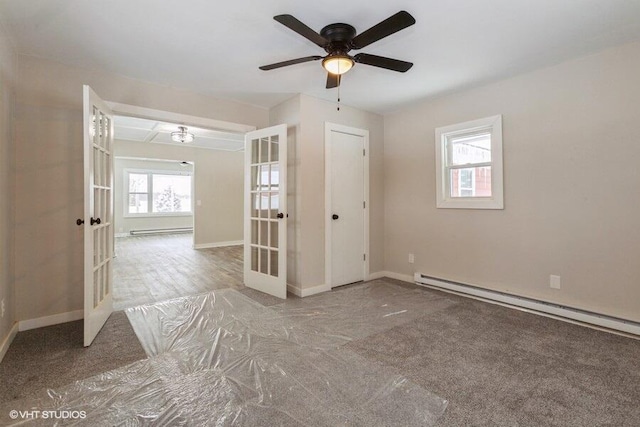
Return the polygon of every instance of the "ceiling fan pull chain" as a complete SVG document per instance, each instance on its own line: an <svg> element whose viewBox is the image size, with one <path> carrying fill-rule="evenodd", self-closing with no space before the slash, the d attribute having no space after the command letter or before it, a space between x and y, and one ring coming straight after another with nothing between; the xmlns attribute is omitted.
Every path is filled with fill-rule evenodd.
<svg viewBox="0 0 640 427"><path fill-rule="evenodd" d="M337 111L340 111L340 86L338 86L338 90L337 107Z"/></svg>

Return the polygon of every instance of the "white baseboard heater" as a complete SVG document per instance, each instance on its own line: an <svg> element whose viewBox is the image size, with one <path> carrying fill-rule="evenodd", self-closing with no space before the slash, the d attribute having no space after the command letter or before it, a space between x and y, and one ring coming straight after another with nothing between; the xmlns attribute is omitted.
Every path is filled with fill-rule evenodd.
<svg viewBox="0 0 640 427"><path fill-rule="evenodd" d="M501 304L518 307L537 314L550 315L554 317L570 321L592 325L615 331L620 331L640 337L640 323L570 307L524 297L517 296L498 291L489 290L471 285L454 282L429 276L415 272L414 279L417 284L449 291Z"/></svg>
<svg viewBox="0 0 640 427"><path fill-rule="evenodd" d="M137 235L158 234L162 234L185 233L189 233L193 232L193 227L184 227L180 228L172 228L152 229L130 230L130 235Z"/></svg>

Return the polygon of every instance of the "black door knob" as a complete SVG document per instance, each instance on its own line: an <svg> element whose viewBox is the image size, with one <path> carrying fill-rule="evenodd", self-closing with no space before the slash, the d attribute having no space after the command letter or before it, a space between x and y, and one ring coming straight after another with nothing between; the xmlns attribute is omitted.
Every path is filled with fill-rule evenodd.
<svg viewBox="0 0 640 427"><path fill-rule="evenodd" d="M339 216L337 214L333 214L332 217L333 220L335 220L339 219Z"/></svg>
<svg viewBox="0 0 640 427"><path fill-rule="evenodd" d="M282 213L278 213L277 216L277 218L281 219L284 218L284 214Z"/></svg>
<svg viewBox="0 0 640 427"><path fill-rule="evenodd" d="M101 224L101 219L99 218L93 219L95 218L91 217L90 222L91 225L97 224Z"/></svg>
<svg viewBox="0 0 640 427"><path fill-rule="evenodd" d="M84 220L82 219L77 219L76 222L77 225L79 226L83 224L84 224Z"/></svg>

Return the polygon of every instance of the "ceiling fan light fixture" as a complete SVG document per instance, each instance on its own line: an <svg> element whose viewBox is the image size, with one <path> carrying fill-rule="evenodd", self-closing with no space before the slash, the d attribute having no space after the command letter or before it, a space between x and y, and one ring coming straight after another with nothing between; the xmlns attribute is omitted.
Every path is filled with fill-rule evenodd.
<svg viewBox="0 0 640 427"><path fill-rule="evenodd" d="M347 55L336 54L334 55L330 55L323 59L322 64L325 70L332 74L337 75L341 75L349 71L353 67L354 63L353 59Z"/></svg>
<svg viewBox="0 0 640 427"><path fill-rule="evenodd" d="M190 143L194 141L194 134L188 132L186 127L184 126L180 126L178 127L179 131L171 132L171 137L172 141L182 143Z"/></svg>

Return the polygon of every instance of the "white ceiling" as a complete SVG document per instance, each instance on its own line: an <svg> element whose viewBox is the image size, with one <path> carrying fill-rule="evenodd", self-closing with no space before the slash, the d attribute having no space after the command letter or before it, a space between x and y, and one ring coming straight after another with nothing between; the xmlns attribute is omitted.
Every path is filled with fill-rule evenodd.
<svg viewBox="0 0 640 427"><path fill-rule="evenodd" d="M296 93L303 93L330 100L336 100L337 91L324 89L326 77L318 61L271 71L260 71L257 66L309 55L323 55L322 50L272 19L273 15L290 13L317 31L329 23L347 22L361 32L403 8L417 19L416 25L369 46L361 51L414 62L414 67L406 75L359 64L344 77L341 92L342 103L377 112L387 112L418 99L436 96L546 66L612 46L640 39L640 0L403 0L392 2L381 0L325 0L320 2L285 0L241 0L227 1L203 0L120 0L98 1L76 0L0 0L0 19L10 35L19 53L53 59L64 63L92 69L100 69L123 75L267 107L274 105Z"/></svg>
<svg viewBox="0 0 640 427"><path fill-rule="evenodd" d="M114 136L116 140L146 142L212 149L231 151L239 151L244 149L244 135L225 132L201 128L191 126L187 126L188 132L194 134L194 141L190 143L177 143L171 140L171 132L178 131L178 124L164 122L139 118L120 116L115 116L114 121Z"/></svg>

